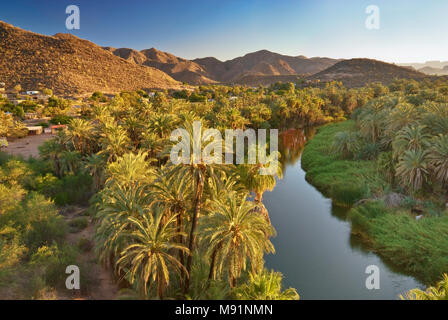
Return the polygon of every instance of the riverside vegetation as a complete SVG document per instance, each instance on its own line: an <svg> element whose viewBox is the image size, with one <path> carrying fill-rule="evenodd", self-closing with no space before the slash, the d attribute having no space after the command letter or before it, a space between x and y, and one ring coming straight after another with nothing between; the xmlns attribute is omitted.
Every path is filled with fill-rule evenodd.
<svg viewBox="0 0 448 320"><path fill-rule="evenodd" d="M68 128L40 147L40 160L26 160L2 156L0 182L1 221L0 246L2 254L0 258L0 290L7 296L9 288L25 287L19 280L18 264L27 270L33 286L25 291L15 290L17 296L41 298L63 286L66 265L72 264L78 252L65 242L65 225L57 211L74 204L89 204L89 213L97 224L95 248L101 262L110 265L122 289L122 297L132 298L251 299L299 299L296 289L281 289L282 274L264 269L263 254L276 252L269 238L276 234L261 199L264 192L275 187L275 177L259 175L257 169L263 164L248 165L172 164L169 159L170 133L177 128L185 128L190 134L193 121L202 121L202 129L290 128L345 120L354 111L354 118L361 119L362 111L378 101L390 99L390 91L409 99L431 93L446 99L446 84L442 82L396 81L388 87L375 83L359 89L346 89L339 83L331 83L322 88L297 88L292 84L277 84L267 88L212 86L196 87L194 91L157 92L153 97L143 91L125 92L109 98L97 92L83 105L80 117L70 118L64 100L56 106L41 105L38 112L50 113L53 119L68 119ZM341 160L322 151L330 146L328 139L338 130L355 128L353 120L325 128L312 141L304 155L304 165L324 164L329 160L342 162L333 166L337 172L312 182L324 189L333 180L341 186L344 175L351 177L344 183L350 192L340 192L341 188L327 187L336 201L351 204L370 195L380 195L376 187L384 184L377 173L375 160ZM9 136L21 119L20 112L4 116L7 120L3 135ZM446 262L442 256L428 252L419 258L439 257L440 265L427 273L433 280ZM444 215L440 213L439 220L423 219L421 223L431 225L443 234ZM339 149L344 157L353 157L355 149L351 147ZM402 224L404 231L416 222L410 218ZM438 243L429 241L432 249L444 250ZM248 201L250 193L257 195L253 201ZM427 188L427 178L421 186ZM348 170L358 170L348 175ZM442 189L434 184L431 188Z"/></svg>
<svg viewBox="0 0 448 320"><path fill-rule="evenodd" d="M392 85L388 94L372 100L354 112L351 120L322 127L304 149L302 164L307 173L307 179L340 205L353 206L349 213L353 233L362 237L369 246L387 260L427 284L436 284L448 270L448 188L448 94L446 86L434 87L408 85L403 92ZM407 297L423 297L413 291ZM446 286L446 277L439 287ZM439 297L446 296L442 289ZM430 288L429 292L435 292L435 288Z"/></svg>

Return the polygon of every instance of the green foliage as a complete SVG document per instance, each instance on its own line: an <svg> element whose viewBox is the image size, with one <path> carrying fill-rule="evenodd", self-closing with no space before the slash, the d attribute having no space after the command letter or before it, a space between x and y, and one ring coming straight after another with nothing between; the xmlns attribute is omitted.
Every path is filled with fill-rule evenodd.
<svg viewBox="0 0 448 320"><path fill-rule="evenodd" d="M448 257L445 253L448 249L448 214L441 217L426 217L419 220L402 209L387 209L381 202L373 202L352 209L349 213L352 223L354 233L360 233L364 235L374 249L387 260L428 284L435 283L443 272L448 272Z"/></svg>
<svg viewBox="0 0 448 320"><path fill-rule="evenodd" d="M307 172L306 178L324 193L332 198L338 205L348 206L353 204L367 196L368 190L374 190L379 189L378 183L382 180L366 179L366 176L377 176L377 171L375 163L369 161L357 160L341 160L339 154L335 154L332 150L333 137L343 130L348 131L353 130L354 124L351 120L345 122L327 125L318 129L318 133L307 144L302 156L302 166Z"/></svg>
<svg viewBox="0 0 448 320"><path fill-rule="evenodd" d="M88 227L89 223L89 219L86 217L75 217L77 218L73 218L68 224L70 227L70 232L75 233L76 233Z"/></svg>
<svg viewBox="0 0 448 320"><path fill-rule="evenodd" d="M443 274L443 279L434 286L427 288L427 290L423 291L419 289L415 289L411 290L404 295L406 296L400 296L402 300L448 300L448 274Z"/></svg>
<svg viewBox="0 0 448 320"><path fill-rule="evenodd" d="M269 271L265 269L262 273L253 275L251 274L248 282L234 289L233 293L236 298L240 300L299 300L300 296L294 288L289 288L283 291L282 290L281 284L283 276L280 272Z"/></svg>
<svg viewBox="0 0 448 320"><path fill-rule="evenodd" d="M72 119L71 117L64 115L56 115L50 119L50 123L54 124L55 125L66 125L70 123Z"/></svg>

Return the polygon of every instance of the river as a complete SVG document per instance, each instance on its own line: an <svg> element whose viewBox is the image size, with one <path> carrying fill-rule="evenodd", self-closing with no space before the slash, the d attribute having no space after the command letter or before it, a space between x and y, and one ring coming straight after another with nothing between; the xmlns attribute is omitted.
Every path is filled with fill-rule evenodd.
<svg viewBox="0 0 448 320"><path fill-rule="evenodd" d="M327 198L305 180L305 172L301 167L300 157L305 141L314 135L314 130L289 130L279 135L279 148L282 155L284 177L277 184L272 192L264 192L263 201L268 211L273 225L277 231L277 235L272 241L276 249L276 254L266 256L266 267L280 272L284 275L283 286L296 288L302 299L397 299L400 294L417 287L422 288L421 284L413 278L386 264L377 255L366 250L361 241L352 236L350 224L346 217L347 209L334 206L331 200ZM379 268L380 289L367 289L365 284L367 279L366 268L372 264Z"/></svg>

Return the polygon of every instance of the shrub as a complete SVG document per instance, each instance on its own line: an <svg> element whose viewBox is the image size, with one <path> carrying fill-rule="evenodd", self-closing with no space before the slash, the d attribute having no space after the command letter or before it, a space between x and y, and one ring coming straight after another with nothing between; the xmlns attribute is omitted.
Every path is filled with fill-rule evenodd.
<svg viewBox="0 0 448 320"><path fill-rule="evenodd" d="M89 223L89 219L86 217L76 217L68 223L71 228L69 232L76 233L88 227Z"/></svg>

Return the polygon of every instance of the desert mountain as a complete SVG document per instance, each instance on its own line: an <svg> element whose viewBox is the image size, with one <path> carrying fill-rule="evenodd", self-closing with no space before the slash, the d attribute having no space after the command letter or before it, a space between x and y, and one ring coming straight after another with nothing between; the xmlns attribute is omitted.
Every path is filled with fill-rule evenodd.
<svg viewBox="0 0 448 320"><path fill-rule="evenodd" d="M404 79L412 79L419 80L425 78L427 75L408 67L401 67L397 65L370 59L352 59L341 61L323 71L308 77L308 80L319 80L323 82L334 81L332 80L342 81L345 86L350 87L357 87L362 86L368 83L377 82L388 84L397 78Z"/></svg>
<svg viewBox="0 0 448 320"><path fill-rule="evenodd" d="M303 56L294 57L275 53L265 50L249 53L244 56L223 62L217 59L211 57L192 60L205 69L209 78L220 82L231 83L239 83L240 80L249 75L254 76L281 76L290 75L313 74L321 71L333 65L340 60L325 58L307 58Z"/></svg>
<svg viewBox="0 0 448 320"><path fill-rule="evenodd" d="M324 70L340 60L325 58L307 58L303 56L292 57L275 53L265 50L258 51L247 55L223 62L215 58L210 57L192 60L187 60L153 48L140 51L124 48L116 49L105 46L105 49L126 60L134 63L154 67L163 71L177 80L191 84L208 84L217 82L228 83L248 84L253 85L262 84L267 85L284 79L284 76L296 76L306 74L312 74Z"/></svg>
<svg viewBox="0 0 448 320"><path fill-rule="evenodd" d="M154 48L139 51L126 48L121 48L117 49L109 47L104 47L104 49L109 51L118 56L130 62L137 64L148 66L159 69L168 74L176 80L196 85L199 84L210 84L215 82L207 77L206 71L199 65L191 61L177 57L169 53L160 51Z"/></svg>
<svg viewBox="0 0 448 320"><path fill-rule="evenodd" d="M6 83L9 88L19 84L26 90L34 90L46 87L52 88L56 94L76 93L74 94L90 93L95 91L114 92L125 90L130 90L156 88L180 88L181 84L162 71L152 67L140 65L120 58L114 55L93 43L69 34L57 34L53 36L47 36L29 32L0 21L0 81ZM138 61L140 57L129 52L128 60L134 59Z"/></svg>
<svg viewBox="0 0 448 320"><path fill-rule="evenodd" d="M444 75L448 75L448 65L447 65L442 68L429 67L429 66L419 69L417 70L428 75L439 75L437 76Z"/></svg>

